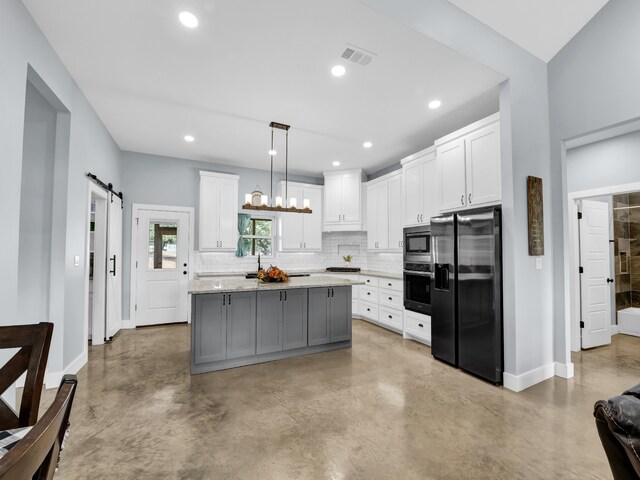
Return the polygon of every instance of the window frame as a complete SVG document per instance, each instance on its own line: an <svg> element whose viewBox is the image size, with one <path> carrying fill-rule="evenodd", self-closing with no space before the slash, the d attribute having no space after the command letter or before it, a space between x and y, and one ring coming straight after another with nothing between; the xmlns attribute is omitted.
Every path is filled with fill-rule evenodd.
<svg viewBox="0 0 640 480"><path fill-rule="evenodd" d="M251 231L254 233L247 235L243 234L241 238L251 240L251 251L246 255L256 257L256 240L260 239L269 240L271 244L271 254L269 255L262 254L262 258L275 258L275 240L276 218L271 216L263 215L251 215ZM256 225L256 221L271 221L271 236L255 235Z"/></svg>

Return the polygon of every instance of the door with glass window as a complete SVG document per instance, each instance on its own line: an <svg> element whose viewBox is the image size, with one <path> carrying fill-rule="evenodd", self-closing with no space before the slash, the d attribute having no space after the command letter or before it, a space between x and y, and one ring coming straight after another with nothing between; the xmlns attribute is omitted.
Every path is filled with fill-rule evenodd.
<svg viewBox="0 0 640 480"><path fill-rule="evenodd" d="M136 326L186 322L188 318L187 310L188 302L187 294L189 259L189 225L190 217L187 212L148 210L140 209L138 213L137 221L136 274L136 291L135 306Z"/></svg>

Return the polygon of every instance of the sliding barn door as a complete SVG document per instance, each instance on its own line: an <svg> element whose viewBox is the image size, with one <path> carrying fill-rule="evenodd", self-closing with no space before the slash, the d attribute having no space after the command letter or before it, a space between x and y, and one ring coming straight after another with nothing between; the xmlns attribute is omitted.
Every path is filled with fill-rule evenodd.
<svg viewBox="0 0 640 480"><path fill-rule="evenodd" d="M106 335L107 339L114 336L121 327L122 321L122 200L117 196L109 192L108 206L107 253L106 326Z"/></svg>

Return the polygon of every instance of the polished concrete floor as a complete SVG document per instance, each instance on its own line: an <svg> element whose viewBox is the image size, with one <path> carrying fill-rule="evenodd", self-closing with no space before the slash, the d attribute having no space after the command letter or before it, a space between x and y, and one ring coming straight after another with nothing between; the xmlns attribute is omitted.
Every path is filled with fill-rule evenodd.
<svg viewBox="0 0 640 480"><path fill-rule="evenodd" d="M596 432L592 412L595 400L609 397L640 381L640 338L616 335L612 345L573 355L577 373L572 380L553 378L518 394L490 385L432 359L429 348L362 321L353 321L353 348L195 376L189 375L189 327L185 325L148 328L121 332L111 345L91 347L88 364L79 372L79 388L73 408L71 431L56 479L387 479L585 479L612 478Z"/></svg>

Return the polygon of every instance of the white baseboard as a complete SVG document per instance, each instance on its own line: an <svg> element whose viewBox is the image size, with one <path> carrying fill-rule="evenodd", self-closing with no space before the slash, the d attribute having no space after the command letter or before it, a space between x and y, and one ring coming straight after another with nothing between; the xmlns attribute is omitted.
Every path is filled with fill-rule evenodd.
<svg viewBox="0 0 640 480"><path fill-rule="evenodd" d="M620 332L619 325L615 324L617 325L611 325L610 332L611 330L611 335L615 335L619 333Z"/></svg>
<svg viewBox="0 0 640 480"><path fill-rule="evenodd" d="M555 376L561 377L566 379L573 378L574 374L574 364L572 363L565 364L557 362L555 362Z"/></svg>
<svg viewBox="0 0 640 480"><path fill-rule="evenodd" d="M135 323L132 320L128 319L123 319L121 324L121 328L124 329L135 329L136 327Z"/></svg>
<svg viewBox="0 0 640 480"><path fill-rule="evenodd" d="M88 353L86 349L82 354L81 354L66 367L64 371L50 372L45 373L44 383L46 389L58 388L62 379L65 374L77 374L80 369L87 363L88 359Z"/></svg>
<svg viewBox="0 0 640 480"><path fill-rule="evenodd" d="M524 373L520 375L514 375L505 372L503 376L503 383L504 387L518 393L536 384L553 377L555 373L555 363L551 363Z"/></svg>

